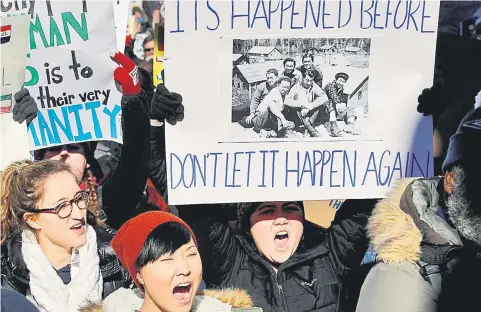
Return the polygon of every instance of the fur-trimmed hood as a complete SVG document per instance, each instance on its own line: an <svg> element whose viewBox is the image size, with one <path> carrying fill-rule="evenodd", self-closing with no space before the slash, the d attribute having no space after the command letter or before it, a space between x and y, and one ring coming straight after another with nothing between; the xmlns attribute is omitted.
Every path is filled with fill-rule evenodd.
<svg viewBox="0 0 481 312"><path fill-rule="evenodd" d="M410 216L401 210L400 205L401 198L407 187L414 179L405 179L399 181L386 198L378 202L368 222L367 229L368 236L373 249L377 254L378 261L391 262L397 262L406 261L415 262L419 260L420 252L420 245L422 238L421 233Z"/></svg>
<svg viewBox="0 0 481 312"><path fill-rule="evenodd" d="M399 180L397 184L385 199L378 202L368 223L367 230L371 245L377 254L377 260L389 263L411 262L415 263L420 260L421 250L421 241L436 245L450 244L455 245L463 245L459 235L437 212L440 207L440 187L442 187L442 177L428 179L421 179L411 178Z"/></svg>
<svg viewBox="0 0 481 312"><path fill-rule="evenodd" d="M262 312L261 308L252 308L253 304L251 299L245 290L235 289L224 289L222 290L207 290L199 291L194 300L191 312ZM101 303L94 303L82 309L81 312L133 312L141 308L143 301L143 292L139 289L131 289L121 288L109 296Z"/></svg>

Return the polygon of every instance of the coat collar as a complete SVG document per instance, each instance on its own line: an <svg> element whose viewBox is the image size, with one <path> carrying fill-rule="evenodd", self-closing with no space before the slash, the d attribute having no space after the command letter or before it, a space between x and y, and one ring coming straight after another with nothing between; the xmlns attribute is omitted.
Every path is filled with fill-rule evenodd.
<svg viewBox="0 0 481 312"><path fill-rule="evenodd" d="M299 245L295 253L284 263L280 266L278 272L287 268L304 263L318 257L325 255L329 252L328 248L322 243L325 239L325 230L308 221L304 221L304 232ZM246 252L250 258L261 264L268 269L271 273L275 275L271 265L267 259L263 256L257 248L253 239L249 233L236 236L242 247Z"/></svg>
<svg viewBox="0 0 481 312"><path fill-rule="evenodd" d="M222 290L206 290L196 295L191 312L216 312L239 311L244 311L241 309L248 309L252 307L252 301L247 292L239 289L224 289ZM106 298L103 302L102 306L99 304L95 304L91 307L96 307L96 311L110 312L119 311L129 311L140 310L143 302L144 296L143 292L138 289L130 289L120 288Z"/></svg>

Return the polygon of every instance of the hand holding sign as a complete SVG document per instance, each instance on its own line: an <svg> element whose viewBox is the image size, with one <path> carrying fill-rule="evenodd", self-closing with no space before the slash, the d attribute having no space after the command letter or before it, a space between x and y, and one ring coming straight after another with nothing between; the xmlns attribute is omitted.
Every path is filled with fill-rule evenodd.
<svg viewBox="0 0 481 312"><path fill-rule="evenodd" d="M425 88L419 96L418 99L418 104L417 108L418 112L423 114L424 116L428 116L438 112L440 109L442 100L444 96L442 92L444 87L439 83L435 83L431 88Z"/></svg>
<svg viewBox="0 0 481 312"><path fill-rule="evenodd" d="M159 84L156 89L154 97L151 104L150 113L152 119L161 120L166 120L169 124L174 125L184 119L184 107L182 104L182 95L169 91L163 84Z"/></svg>
<svg viewBox="0 0 481 312"><path fill-rule="evenodd" d="M121 87L121 91L123 95L136 95L141 92L141 88L138 77L138 68L133 61L123 54L118 52L110 58L120 65L114 72L114 79Z"/></svg>
<svg viewBox="0 0 481 312"><path fill-rule="evenodd" d="M27 125L29 125L31 121L37 117L38 107L34 99L30 95L27 89L24 88L17 92L14 96L16 104L13 108L12 112L13 116L13 120L19 123L23 123L26 119Z"/></svg>

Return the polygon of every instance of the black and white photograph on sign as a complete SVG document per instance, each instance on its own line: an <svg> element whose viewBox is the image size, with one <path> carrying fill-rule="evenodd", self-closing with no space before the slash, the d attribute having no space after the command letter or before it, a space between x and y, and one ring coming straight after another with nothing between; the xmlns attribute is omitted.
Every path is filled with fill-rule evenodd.
<svg viewBox="0 0 481 312"><path fill-rule="evenodd" d="M363 129L366 125L369 111L368 91L369 79L369 67L371 39L367 38L270 38L268 39L234 39L232 53L232 112L229 133L225 137L232 141L242 142L282 140L287 141L323 140L357 140L363 133Z"/></svg>

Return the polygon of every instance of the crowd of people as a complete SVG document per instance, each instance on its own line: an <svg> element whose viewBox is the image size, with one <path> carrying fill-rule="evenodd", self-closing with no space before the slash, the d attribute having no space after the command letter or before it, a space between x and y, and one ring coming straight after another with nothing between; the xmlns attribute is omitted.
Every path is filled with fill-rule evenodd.
<svg viewBox="0 0 481 312"><path fill-rule="evenodd" d="M168 90L163 84L153 87L151 76L127 50L125 54L117 53L113 59L122 70L114 70L113 77L121 93L123 144L115 148L106 142L73 143L36 150L33 160L19 160L2 169L0 176L1 258L1 311L52 312L63 311L178 312L196 311L273 312L383 311L416 312L479 311L481 268L481 94L478 83L476 97L470 94L469 109L450 136L442 158L442 176L401 180L385 199L346 200L338 210L329 228L323 228L306 219L303 202L263 202L178 206L168 205L165 151L165 122L174 125L184 119L182 96ZM249 115L241 122L266 136L279 136L279 130L304 126L309 136L316 136L314 126L323 114L327 119L326 127L333 136L342 135L334 124L340 119L353 126L342 129L354 132L356 115L343 99L342 85L350 78L344 73L338 73L333 81L323 85L323 73L312 64L312 56L306 55L298 68L294 59L285 59L282 69L269 69L266 74L267 82L256 90ZM26 126L37 117L37 104L25 88L16 93L12 119ZM439 85L435 84L419 97L419 113L438 115L434 110ZM367 271L362 265L368 250L376 254ZM137 82L129 72L139 73Z"/></svg>
<svg viewBox="0 0 481 312"><path fill-rule="evenodd" d="M122 114L123 141L118 162L112 172L104 173L95 157L95 143L66 144L35 151L35 160L16 161L1 172L2 272L2 289L20 293L40 311L254 311L364 311L435 311L459 304L468 312L471 302L463 279L475 282L479 270L478 255L481 242L481 201L479 196L481 148L481 108L475 108L463 119L456 133L451 139L443 167L444 177L401 181L396 189L385 200L346 200L327 230L306 220L302 202L266 202L219 205L225 213L211 213L204 207L173 207L167 205L162 194L166 188L164 139L161 129L166 121L174 125L184 118L184 108L180 95L169 92L162 84L155 88L148 82L135 82L127 71L115 71L114 76L122 93ZM314 81L313 68L299 74L301 84L291 85L291 79L283 76L275 89L280 94L299 94L303 82L307 83L325 99L329 98ZM23 88L16 95L17 102L13 119L26 124L34 119L36 102ZM370 244L377 255L377 262L367 275L359 295L352 280ZM135 62L119 52L114 58L120 67L137 70ZM343 73L336 80L346 79ZM152 169L165 172L157 175Z"/></svg>
<svg viewBox="0 0 481 312"><path fill-rule="evenodd" d="M330 137L342 137L346 132L355 135L361 135L360 131L356 126L356 121L364 112L363 108L356 108L349 105L348 96L344 91L344 86L350 76L343 72L336 73L334 80L323 86L323 77L322 70L314 65L314 55L305 53L302 57L302 65L296 67L296 61L290 57L283 60L283 67L279 69L271 68L266 71L266 81L258 86L251 100L249 114L238 122L245 128L251 128L263 138L274 138L286 136L287 132L293 130L303 133L307 137L322 137L321 133L315 129L318 125L324 125ZM338 126L337 121L344 121L346 126L341 130Z"/></svg>

